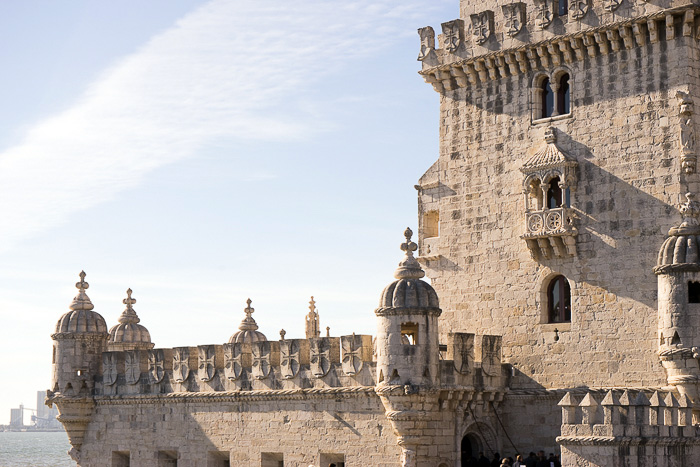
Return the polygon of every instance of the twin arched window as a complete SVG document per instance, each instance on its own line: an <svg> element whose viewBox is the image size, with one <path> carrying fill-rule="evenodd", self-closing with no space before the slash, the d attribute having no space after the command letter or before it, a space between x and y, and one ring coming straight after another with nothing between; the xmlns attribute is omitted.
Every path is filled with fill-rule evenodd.
<svg viewBox="0 0 700 467"><path fill-rule="evenodd" d="M571 292L568 280L562 275L558 275L552 279L548 287L547 293L548 309L548 323L554 323L571 322Z"/></svg>
<svg viewBox="0 0 700 467"><path fill-rule="evenodd" d="M554 117L555 116L569 114L571 110L569 75L568 73L557 74L553 81L548 77L543 77L535 88L535 103L539 96L539 108L534 113L534 119Z"/></svg>

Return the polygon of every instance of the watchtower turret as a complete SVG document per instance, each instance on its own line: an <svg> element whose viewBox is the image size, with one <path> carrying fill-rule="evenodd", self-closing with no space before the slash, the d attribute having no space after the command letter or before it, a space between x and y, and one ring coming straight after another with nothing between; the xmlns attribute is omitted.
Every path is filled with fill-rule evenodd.
<svg viewBox="0 0 700 467"><path fill-rule="evenodd" d="M378 328L376 342L378 383L390 385L433 386L438 383L438 358L439 354L438 335L438 318L441 313L437 295L431 285L421 280L426 275L413 255L417 248L417 244L411 241L412 231L408 227L405 232L406 241L400 245L406 255L393 275L397 280L388 285L383 292L376 312Z"/></svg>

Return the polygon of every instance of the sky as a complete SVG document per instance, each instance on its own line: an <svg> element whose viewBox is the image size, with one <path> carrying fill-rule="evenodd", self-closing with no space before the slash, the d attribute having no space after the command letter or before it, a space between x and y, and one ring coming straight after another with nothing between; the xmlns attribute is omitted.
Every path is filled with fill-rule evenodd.
<svg viewBox="0 0 700 467"><path fill-rule="evenodd" d="M134 307L158 348L224 343L237 330L249 297L260 329L272 341L284 327L287 338L303 337L308 303L313 294L323 330L329 325L331 335L375 334L375 310L383 287L392 281L406 225L417 231L416 181L438 157L438 95L419 75L417 28L458 18L458 0L264 0L120 0L25 1L0 4L0 152L0 424L9 423L11 406L36 407L36 391L50 387L51 334L59 317L68 311L80 270L87 272L88 294L109 327L116 325L128 287L133 289Z"/></svg>

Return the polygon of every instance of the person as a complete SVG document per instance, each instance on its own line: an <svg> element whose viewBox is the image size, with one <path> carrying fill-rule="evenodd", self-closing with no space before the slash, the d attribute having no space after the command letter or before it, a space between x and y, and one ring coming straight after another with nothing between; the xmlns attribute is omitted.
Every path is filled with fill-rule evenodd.
<svg viewBox="0 0 700 467"><path fill-rule="evenodd" d="M530 452L528 457L525 460L525 466L528 467L536 467L537 461L537 460L536 456L534 452Z"/></svg>
<svg viewBox="0 0 700 467"><path fill-rule="evenodd" d="M477 467L490 467L490 463L486 457L485 457L483 452L479 452L479 457L477 463Z"/></svg>
<svg viewBox="0 0 700 467"><path fill-rule="evenodd" d="M522 455L517 454L516 457L515 462L511 465L514 467L525 467L526 463L525 465Z"/></svg>
<svg viewBox="0 0 700 467"><path fill-rule="evenodd" d="M554 453L550 453L549 455L548 462L550 463L550 467L561 467L561 465L559 461L558 456L555 456Z"/></svg>
<svg viewBox="0 0 700 467"><path fill-rule="evenodd" d="M500 467L501 463L501 458L499 453L497 452L496 452L490 464L490 467Z"/></svg>
<svg viewBox="0 0 700 467"><path fill-rule="evenodd" d="M503 458L500 465L501 465L501 467L505 466L507 467L511 467L511 463L509 458L505 457L506 458Z"/></svg>
<svg viewBox="0 0 700 467"><path fill-rule="evenodd" d="M544 451L540 450L537 454L537 460L536 467L550 467L550 465L545 456L545 455Z"/></svg>

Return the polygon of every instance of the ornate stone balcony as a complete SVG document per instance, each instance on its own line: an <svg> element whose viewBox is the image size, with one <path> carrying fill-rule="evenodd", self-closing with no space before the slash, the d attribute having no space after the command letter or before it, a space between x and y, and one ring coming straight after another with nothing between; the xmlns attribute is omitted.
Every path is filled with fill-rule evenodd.
<svg viewBox="0 0 700 467"><path fill-rule="evenodd" d="M573 224L572 209L565 207L526 212L526 233L520 237L525 239L534 259L541 257L545 259L556 257L576 256L575 239L577 231Z"/></svg>

